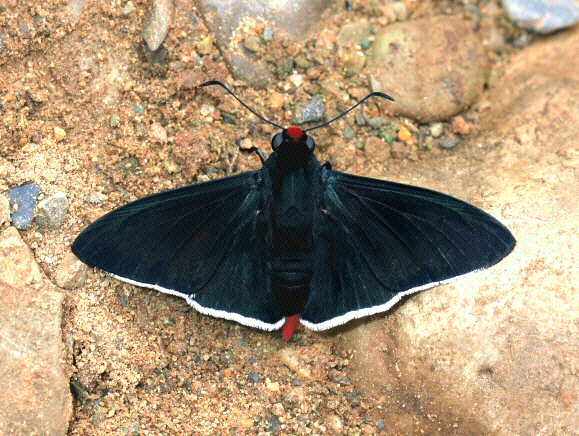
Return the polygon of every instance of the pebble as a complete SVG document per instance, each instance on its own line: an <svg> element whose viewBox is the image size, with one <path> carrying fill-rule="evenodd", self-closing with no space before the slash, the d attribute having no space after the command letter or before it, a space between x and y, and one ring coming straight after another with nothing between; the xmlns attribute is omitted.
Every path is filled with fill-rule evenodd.
<svg viewBox="0 0 579 436"><path fill-rule="evenodd" d="M82 286L86 282L88 266L82 262L71 252L68 252L55 271L53 279L56 285L64 289L76 289Z"/></svg>
<svg viewBox="0 0 579 436"><path fill-rule="evenodd" d="M200 113L203 117L205 117L215 112L215 108L213 105L207 104L206 103L201 106Z"/></svg>
<svg viewBox="0 0 579 436"><path fill-rule="evenodd" d="M376 426L378 430L382 430L386 427L385 426L382 420L380 419L379 419Z"/></svg>
<svg viewBox="0 0 579 436"><path fill-rule="evenodd" d="M432 137L437 138L441 136L443 132L444 125L441 122L437 122L430 125L430 133Z"/></svg>
<svg viewBox="0 0 579 436"><path fill-rule="evenodd" d="M349 127L345 127L343 131L344 138L350 140L352 140L353 139L355 134L353 129Z"/></svg>
<svg viewBox="0 0 579 436"><path fill-rule="evenodd" d="M211 54L213 50L213 39L211 35L209 35L201 40L196 46L196 50L199 55L203 56Z"/></svg>
<svg viewBox="0 0 579 436"><path fill-rule="evenodd" d="M41 201L37 206L35 222L41 231L45 231L57 228L61 225L65 218L68 208L69 203L66 196L63 192L59 192Z"/></svg>
<svg viewBox="0 0 579 436"><path fill-rule="evenodd" d="M259 381L259 377L257 373L253 372L249 374L249 379L255 383L257 383Z"/></svg>
<svg viewBox="0 0 579 436"><path fill-rule="evenodd" d="M282 108L285 101L285 97L282 93L272 92L269 98L268 102L268 106L271 111L276 112L280 111Z"/></svg>
<svg viewBox="0 0 579 436"><path fill-rule="evenodd" d="M397 21L406 21L408 17L408 11L405 2L402 1L398 1L393 3L392 7Z"/></svg>
<svg viewBox="0 0 579 436"><path fill-rule="evenodd" d="M406 145L401 142L395 141L391 146L390 151L390 155L395 159L401 159L405 157L407 153L407 149Z"/></svg>
<svg viewBox="0 0 579 436"><path fill-rule="evenodd" d="M367 120L366 122L371 128L378 129L384 125L385 121L383 117L377 116L379 117L374 117Z"/></svg>
<svg viewBox="0 0 579 436"><path fill-rule="evenodd" d="M272 39L274 35L274 31L271 28L267 27L263 29L262 36L263 38L266 42Z"/></svg>
<svg viewBox="0 0 579 436"><path fill-rule="evenodd" d="M8 199L2 195L0 195L0 228L6 223L10 221L10 203Z"/></svg>
<svg viewBox="0 0 579 436"><path fill-rule="evenodd" d="M398 135L397 136L400 141L408 145L412 143L412 136L410 131L403 125L399 125Z"/></svg>
<svg viewBox="0 0 579 436"><path fill-rule="evenodd" d="M364 148L366 156L373 158L377 162L384 162L388 160L390 154L388 144L387 146L386 142L379 138L374 136L369 136L365 141Z"/></svg>
<svg viewBox="0 0 579 436"><path fill-rule="evenodd" d="M154 123L150 125L148 132L148 138L153 142L161 144L166 144L168 139L167 133L164 127L158 122L154 122Z"/></svg>
<svg viewBox="0 0 579 436"><path fill-rule="evenodd" d="M97 193L93 193L86 195L83 199L85 202L93 204L102 204L104 203L104 199L102 198L101 194Z"/></svg>
<svg viewBox="0 0 579 436"><path fill-rule="evenodd" d="M246 37L243 42L245 48L250 51L253 52L259 52L261 49L261 42L260 38L254 35L253 35Z"/></svg>
<svg viewBox="0 0 579 436"><path fill-rule="evenodd" d="M112 114L109 119L109 123L111 127L115 128L119 126L120 124L120 117L116 114Z"/></svg>
<svg viewBox="0 0 579 436"><path fill-rule="evenodd" d="M452 120L452 124L453 132L458 133L462 135L468 135L470 131L470 127L468 123L462 116L455 116Z"/></svg>
<svg viewBox="0 0 579 436"><path fill-rule="evenodd" d="M10 190L9 195L9 199L10 205L13 211L12 218L12 225L18 229L23 230L28 229L32 221L36 199L40 192L40 187L35 184L25 184Z"/></svg>
<svg viewBox="0 0 579 436"><path fill-rule="evenodd" d="M63 129L57 126L54 129L55 138L57 142L60 142L66 138L66 131Z"/></svg>
<svg viewBox="0 0 579 436"><path fill-rule="evenodd" d="M454 136L450 136L443 139L442 139L440 143L441 147L445 148L447 149L452 148L457 145L460 141L458 137Z"/></svg>
<svg viewBox="0 0 579 436"><path fill-rule="evenodd" d="M508 17L520 27L536 32L546 34L573 25L579 21L579 3L575 0L502 0L502 4L506 11Z"/></svg>
<svg viewBox="0 0 579 436"><path fill-rule="evenodd" d="M154 52L161 46L169 30L174 10L174 4L173 0L148 0L143 26L142 35L150 51Z"/></svg>
<svg viewBox="0 0 579 436"><path fill-rule="evenodd" d="M321 98L318 96L316 96L311 99L305 104L297 107L294 114L292 118L292 123L298 124L321 120L325 113L325 109L322 102Z"/></svg>
<svg viewBox="0 0 579 436"><path fill-rule="evenodd" d="M300 74L296 73L289 76L290 83L291 82L294 86L299 87L303 84L304 80L303 76Z"/></svg>
<svg viewBox="0 0 579 436"><path fill-rule="evenodd" d="M359 22L353 23L349 23L342 26L336 38L338 44L342 45L346 45L350 44L355 45L361 45L365 39L367 39L371 34L371 27L367 19Z"/></svg>
<svg viewBox="0 0 579 436"><path fill-rule="evenodd" d="M294 65L298 68L306 69L310 67L312 65L304 54L300 54L294 58Z"/></svg>

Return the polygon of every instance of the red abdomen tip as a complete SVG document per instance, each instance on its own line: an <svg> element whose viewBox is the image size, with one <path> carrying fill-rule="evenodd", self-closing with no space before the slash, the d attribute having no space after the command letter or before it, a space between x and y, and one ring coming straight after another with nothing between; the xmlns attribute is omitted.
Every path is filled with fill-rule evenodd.
<svg viewBox="0 0 579 436"><path fill-rule="evenodd" d="M300 321L300 314L292 315L294 316L285 317L285 322L283 326L282 327L282 332L283 338L288 341L291 337L295 329L299 326Z"/></svg>

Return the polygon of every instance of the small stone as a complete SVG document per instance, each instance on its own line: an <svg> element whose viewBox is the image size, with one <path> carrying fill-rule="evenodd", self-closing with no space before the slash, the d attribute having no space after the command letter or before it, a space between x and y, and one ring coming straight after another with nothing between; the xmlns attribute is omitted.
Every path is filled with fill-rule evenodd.
<svg viewBox="0 0 579 436"><path fill-rule="evenodd" d="M391 146L390 151L390 155L395 159L400 159L404 158L407 154L407 149L406 145L401 142L395 141Z"/></svg>
<svg viewBox="0 0 579 436"><path fill-rule="evenodd" d="M88 266L82 262L71 252L70 252L65 255L65 257L57 268L54 274L54 281L57 286L64 289L76 289L82 286L86 281Z"/></svg>
<svg viewBox="0 0 579 436"><path fill-rule="evenodd" d="M0 229L6 222L7 224L10 220L10 203L8 199L2 195L0 195Z"/></svg>
<svg viewBox="0 0 579 436"><path fill-rule="evenodd" d="M368 157L373 159L377 162L384 162L388 159L390 154L388 144L387 146L386 142L379 138L374 136L371 136L366 139L364 146L365 154Z"/></svg>
<svg viewBox="0 0 579 436"><path fill-rule="evenodd" d="M275 112L277 112L281 110L285 101L285 98L283 94L275 92L272 92L268 101L268 105L269 109Z"/></svg>
<svg viewBox="0 0 579 436"><path fill-rule="evenodd" d="M344 425L343 424L343 419L338 416L334 414L330 414L327 419L328 424L331 429L334 433L335 434L342 434Z"/></svg>
<svg viewBox="0 0 579 436"><path fill-rule="evenodd" d="M109 120L109 122L110 126L115 128L119 126L120 124L120 117L116 114L112 114Z"/></svg>
<svg viewBox="0 0 579 436"><path fill-rule="evenodd" d="M28 229L31 223L34 211L35 202L40 192L40 186L33 184L25 184L10 190L9 197L10 205L13 211L12 218L12 225L18 229L24 230Z"/></svg>
<svg viewBox="0 0 579 436"><path fill-rule="evenodd" d="M318 96L316 96L311 99L304 105L300 106L296 109L295 113L292 118L292 123L298 124L320 120L321 120L324 115L325 111L321 98Z"/></svg>
<svg viewBox="0 0 579 436"><path fill-rule="evenodd" d="M37 206L35 222L41 231L51 230L59 227L64 220L68 209L68 200L65 194L61 192L59 192L41 201Z"/></svg>
<svg viewBox="0 0 579 436"><path fill-rule="evenodd" d="M392 7L397 21L406 21L408 17L408 11L405 2L402 1L398 1L393 3Z"/></svg>
<svg viewBox="0 0 579 436"><path fill-rule="evenodd" d="M359 22L353 23L349 23L342 26L339 33L336 38L337 42L341 45L361 45L365 39L367 39L371 34L371 27L368 21L364 20Z"/></svg>
<svg viewBox="0 0 579 436"><path fill-rule="evenodd" d="M459 138L455 136L450 136L452 137L447 137L441 140L441 144L440 142L441 147L449 149L449 148L453 148L455 146L460 142Z"/></svg>
<svg viewBox="0 0 579 436"><path fill-rule="evenodd" d="M166 130L159 122L155 122L149 127L148 134L148 138L153 142L161 144L166 144L168 139Z"/></svg>
<svg viewBox="0 0 579 436"><path fill-rule="evenodd" d="M304 80L303 75L299 74L296 73L289 76L289 79L292 84L297 87L299 87L303 84Z"/></svg>
<svg viewBox="0 0 579 436"><path fill-rule="evenodd" d="M412 136L409 130L403 125L399 125L398 135L397 135L399 140L404 143L408 145L412 143Z"/></svg>
<svg viewBox="0 0 579 436"><path fill-rule="evenodd" d="M207 104L203 104L201 107L200 112L203 117L205 117L215 112L215 108L213 105Z"/></svg>
<svg viewBox="0 0 579 436"><path fill-rule="evenodd" d="M243 42L245 48L250 51L253 52L257 52L261 50L261 41L259 37L252 35L247 37L246 37Z"/></svg>
<svg viewBox="0 0 579 436"><path fill-rule="evenodd" d="M273 38L274 34L274 31L268 27L265 27L262 33L263 40L267 42L268 41L269 41Z"/></svg>
<svg viewBox="0 0 579 436"><path fill-rule="evenodd" d="M198 54L202 56L208 55L212 53L213 49L213 39L211 35L209 35L203 39L197 44L196 49Z"/></svg>
<svg viewBox="0 0 579 436"><path fill-rule="evenodd" d="M358 74L363 70L366 63L367 57L363 53L358 51L344 53L341 57L340 61L342 65L347 76L351 77Z"/></svg>
<svg viewBox="0 0 579 436"><path fill-rule="evenodd" d="M279 382L269 382L267 383L266 384L266 388L271 391L275 392L279 392L280 388L279 387Z"/></svg>
<svg viewBox="0 0 579 436"><path fill-rule="evenodd" d="M353 129L349 127L345 127L343 132L344 138L346 138L348 140L352 140L354 137L354 131Z"/></svg>
<svg viewBox="0 0 579 436"><path fill-rule="evenodd" d="M55 138L57 142L60 142L66 138L66 134L65 130L57 126L54 129Z"/></svg>
<svg viewBox="0 0 579 436"><path fill-rule="evenodd" d="M452 120L452 124L453 132L458 133L462 135L468 135L470 130L470 126L469 125L462 116L455 116Z"/></svg>
<svg viewBox="0 0 579 436"><path fill-rule="evenodd" d="M379 129L380 127L384 125L385 121L383 117L377 116L379 117L374 117L367 120L366 122L371 128L375 129Z"/></svg>
<svg viewBox="0 0 579 436"><path fill-rule="evenodd" d="M301 54L297 56L296 56L294 60L294 63L297 68L301 68L306 69L310 67L310 63L306 57L305 55Z"/></svg>
<svg viewBox="0 0 579 436"><path fill-rule="evenodd" d="M259 377L257 373L253 372L249 374L249 378L252 382L257 383L259 381Z"/></svg>
<svg viewBox="0 0 579 436"><path fill-rule="evenodd" d="M97 193L93 193L86 195L83 199L85 202L93 204L102 204L104 203L104 199L101 194Z"/></svg>
<svg viewBox="0 0 579 436"><path fill-rule="evenodd" d="M442 135L444 126L443 123L437 122L435 123L433 123L430 127L430 132L432 137L437 138L441 136Z"/></svg>
<svg viewBox="0 0 579 436"><path fill-rule="evenodd" d="M382 420L380 419L379 419L376 426L378 430L382 430L386 427L385 426Z"/></svg>

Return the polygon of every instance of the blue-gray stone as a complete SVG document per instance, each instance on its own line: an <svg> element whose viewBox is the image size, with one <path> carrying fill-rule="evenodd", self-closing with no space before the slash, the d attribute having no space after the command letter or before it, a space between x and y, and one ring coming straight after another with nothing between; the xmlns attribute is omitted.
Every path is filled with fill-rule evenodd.
<svg viewBox="0 0 579 436"><path fill-rule="evenodd" d="M380 418L377 422L377 429L382 430L386 427L385 426L382 420Z"/></svg>
<svg viewBox="0 0 579 436"><path fill-rule="evenodd" d="M508 17L520 27L536 32L545 34L553 32L559 29L571 26L579 22L579 3L575 0L502 0L503 6L507 13Z"/></svg>
<svg viewBox="0 0 579 436"><path fill-rule="evenodd" d="M14 211L12 218L12 225L18 229L24 230L28 229L31 223L33 216L36 199L40 192L40 187L35 184L25 184L10 190L9 197L10 206Z"/></svg>
<svg viewBox="0 0 579 436"><path fill-rule="evenodd" d="M259 377L257 373L253 372L249 374L249 379L255 383L257 383L259 381Z"/></svg>
<svg viewBox="0 0 579 436"><path fill-rule="evenodd" d="M311 99L304 105L297 108L295 113L292 118L292 123L297 124L321 120L325 113L325 109L322 102L321 98L318 96L316 96Z"/></svg>

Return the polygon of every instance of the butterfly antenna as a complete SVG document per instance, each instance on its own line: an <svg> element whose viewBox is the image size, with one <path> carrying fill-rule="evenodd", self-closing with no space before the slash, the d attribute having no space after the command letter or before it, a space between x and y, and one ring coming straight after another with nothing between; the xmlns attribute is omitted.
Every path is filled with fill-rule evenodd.
<svg viewBox="0 0 579 436"><path fill-rule="evenodd" d="M384 93L380 92L372 92L367 95L361 100L352 107L329 121L326 122L317 126L312 127L304 130L306 132L320 128L326 126L330 124L349 113L368 99L375 96L383 98L394 102L394 99L388 95Z"/></svg>
<svg viewBox="0 0 579 436"><path fill-rule="evenodd" d="M252 109L241 100L228 88L221 82L214 80L210 80L212 81L207 81L197 86L197 88L200 88L214 85L218 85L224 89L230 94L241 104L247 109L261 120L265 122L278 128L283 130L283 127L266 119L260 115Z"/></svg>

